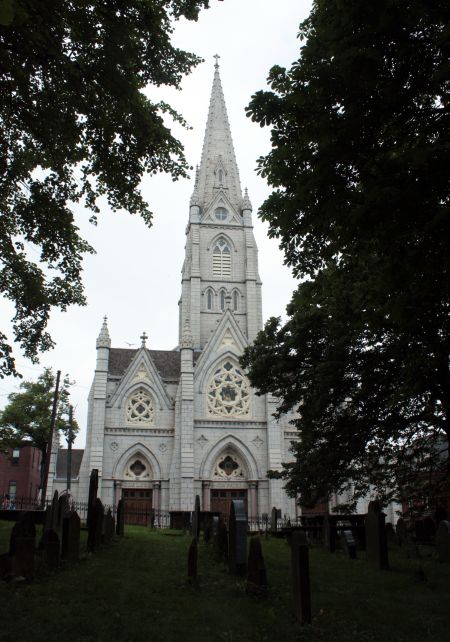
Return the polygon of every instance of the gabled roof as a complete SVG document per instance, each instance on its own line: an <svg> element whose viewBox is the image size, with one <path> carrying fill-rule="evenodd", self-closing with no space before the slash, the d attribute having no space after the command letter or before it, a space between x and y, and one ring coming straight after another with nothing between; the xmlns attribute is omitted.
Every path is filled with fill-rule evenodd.
<svg viewBox="0 0 450 642"><path fill-rule="evenodd" d="M181 359L180 352L176 350L147 350L147 351L160 375L163 380L168 381L180 380L180 367ZM109 355L109 374L113 376L122 376L125 372L138 350L134 349L111 348Z"/></svg>
<svg viewBox="0 0 450 642"><path fill-rule="evenodd" d="M58 449L57 453L56 470L56 478L67 478L67 457L68 449ZM76 479L79 475L79 471L84 451L84 449L72 449L72 456L71 479Z"/></svg>

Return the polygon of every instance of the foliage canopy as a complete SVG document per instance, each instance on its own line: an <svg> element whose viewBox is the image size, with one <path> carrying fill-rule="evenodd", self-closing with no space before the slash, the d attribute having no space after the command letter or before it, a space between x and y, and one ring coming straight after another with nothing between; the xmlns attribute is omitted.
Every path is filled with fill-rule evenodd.
<svg viewBox="0 0 450 642"><path fill-rule="evenodd" d="M133 214L140 214L149 226L152 216L138 189L144 173L169 172L175 180L186 175L187 165L181 144L164 124L163 116L166 112L185 126L183 119L168 104L151 102L141 91L147 84L178 86L182 77L201 61L197 56L175 48L171 42L174 21L181 17L196 21L200 9L208 6L208 0L139 0L127 2L94 0L80 3L63 0L8 0L0 8L0 248L0 293L14 303L13 334L27 357L36 360L37 352L49 349L54 344L45 329L52 306L65 309L72 304L85 304L81 276L83 255L94 251L79 234L71 209L73 203L80 202L91 211L94 222L98 207L98 198L104 196L113 210L122 208ZM16 373L10 339L0 331L0 377ZM33 260L32 252L39 254L39 262Z"/></svg>
<svg viewBox="0 0 450 642"><path fill-rule="evenodd" d="M300 493L305 504L336 491L349 491L348 499L356 499L372 488L385 501L399 493L448 484L450 428L450 198L449 163L450 159L449 66L450 5L442 0L384 0L375 3L317 0L308 19L300 27L300 38L305 41L299 60L288 70L273 66L269 76L271 90L254 94L247 113L262 126L272 126L272 151L259 161L259 171L275 189L261 208L261 217L269 223L271 237L277 237L294 274L302 280L287 310L287 323L271 318L243 358L253 384L263 393L271 392L280 398L279 411L300 410L294 421L301 437L294 447L295 461L287 464L283 473L292 494Z"/></svg>

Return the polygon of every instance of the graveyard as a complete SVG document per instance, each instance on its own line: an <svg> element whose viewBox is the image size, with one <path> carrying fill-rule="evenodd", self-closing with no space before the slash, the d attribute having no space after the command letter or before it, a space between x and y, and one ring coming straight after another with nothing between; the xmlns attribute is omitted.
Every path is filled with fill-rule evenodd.
<svg viewBox="0 0 450 642"><path fill-rule="evenodd" d="M32 582L14 580L0 583L2 626L1 639L99 641L202 641L245 642L276 640L370 641L383 640L437 642L447 640L450 627L450 565L436 561L433 548L422 546L412 548L389 542L389 570L381 570L368 562L364 551L358 550L354 560L337 541L333 553L326 547L313 544L308 547L312 623L301 626L294 610L292 584L291 546L286 538L267 534L247 534L244 557L257 541L264 557L267 590L257 592L250 590L245 572L238 568L231 572L230 563L219 557L217 543L212 539L205 543L203 529L195 546L197 562L193 578L191 549L196 526L194 517L191 532L172 529L154 529L143 526L126 526L123 537L116 537L93 552L88 550L87 531L81 531L79 562L61 562L58 568L38 568ZM2 551L7 550L13 523L2 521L0 525L0 545ZM36 526L37 539L42 535L42 526Z"/></svg>

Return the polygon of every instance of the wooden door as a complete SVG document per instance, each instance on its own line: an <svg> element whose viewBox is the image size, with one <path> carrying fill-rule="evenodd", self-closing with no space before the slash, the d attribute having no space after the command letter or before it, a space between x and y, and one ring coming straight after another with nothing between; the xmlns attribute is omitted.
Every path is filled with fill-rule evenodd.
<svg viewBox="0 0 450 642"><path fill-rule="evenodd" d="M247 514L247 490L243 489L236 490L224 489L215 489L210 491L210 510L213 512L221 512L223 517L227 523L230 510L231 501L234 499L244 500L245 510Z"/></svg>
<svg viewBox="0 0 450 642"><path fill-rule="evenodd" d="M152 490L146 489L122 489L122 497L124 501L124 518L126 524L143 525L148 525L150 521L152 513Z"/></svg>

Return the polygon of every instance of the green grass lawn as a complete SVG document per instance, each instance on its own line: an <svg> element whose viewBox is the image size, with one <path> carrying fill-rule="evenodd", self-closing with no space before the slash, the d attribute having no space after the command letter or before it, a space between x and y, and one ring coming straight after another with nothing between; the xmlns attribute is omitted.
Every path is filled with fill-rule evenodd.
<svg viewBox="0 0 450 642"><path fill-rule="evenodd" d="M201 542L199 549L199 581L197 587L190 585L186 578L187 556L190 539L173 531L154 531L141 527L127 527L125 537L92 556L84 556L79 564L51 574L43 574L31 584L0 583L0 640L106 642L179 642L288 642L300 640L335 642L346 641L447 642L450 638L450 565L442 565L431 559L407 560L404 551L390 552L392 571L373 571L363 559L349 560L340 552L331 555L319 549L311 549L310 571L312 580L313 625L301 628L293 619L291 604L291 584L289 548L283 539L262 540L270 587L269 596L259 599L245 593L244 582L229 575L226 566L215 561L209 548ZM11 525L0 524L0 544L5 551L5 532Z"/></svg>

